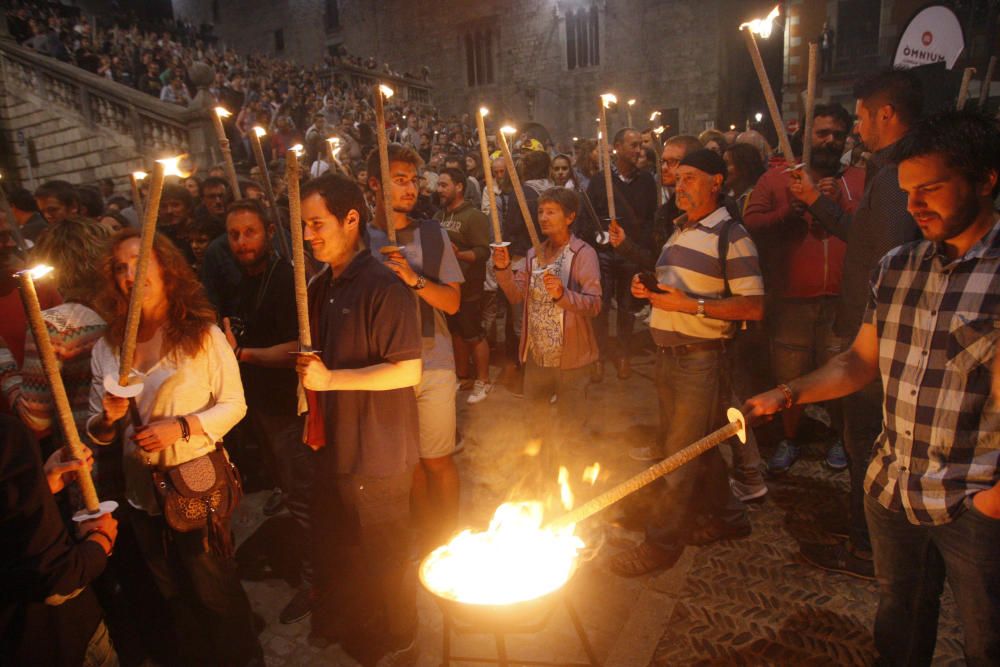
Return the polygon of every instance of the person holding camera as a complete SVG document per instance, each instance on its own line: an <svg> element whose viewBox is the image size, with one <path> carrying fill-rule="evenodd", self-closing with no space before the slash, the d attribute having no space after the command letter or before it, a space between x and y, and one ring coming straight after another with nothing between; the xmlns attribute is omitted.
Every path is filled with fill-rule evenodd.
<svg viewBox="0 0 1000 667"><path fill-rule="evenodd" d="M311 484L312 451L301 442L304 421L297 414L297 378L293 353L298 349L293 267L273 250L272 240L277 229L258 200L245 199L229 205L226 217L226 232L230 248L240 268L241 279L237 289L235 315L223 319L225 335L239 362L248 409L249 430L260 439L268 470L277 485L264 507L265 515L277 514L283 504L287 506L301 529L302 561L300 589L279 615L281 623L292 623L307 617L311 610L312 570L305 543L309 532L308 507Z"/></svg>
<svg viewBox="0 0 1000 667"><path fill-rule="evenodd" d="M652 337L657 346L656 383L660 412L660 429L656 445L644 458L663 459L714 430L724 420L726 347L741 321L763 318L764 289L756 249L746 230L732 219L723 203L723 184L727 171L722 156L703 148L686 154L677 170L676 203L685 214L676 219L676 227L661 251L654 274L638 274L632 278L631 291L636 298L649 300L652 307L650 325ZM687 544L702 545L718 540L749 536L751 529L744 506L730 492L725 462L716 448L667 477L659 487L664 498L656 504L661 510L647 521L645 542L614 557L610 568L621 576L637 576L674 565Z"/></svg>

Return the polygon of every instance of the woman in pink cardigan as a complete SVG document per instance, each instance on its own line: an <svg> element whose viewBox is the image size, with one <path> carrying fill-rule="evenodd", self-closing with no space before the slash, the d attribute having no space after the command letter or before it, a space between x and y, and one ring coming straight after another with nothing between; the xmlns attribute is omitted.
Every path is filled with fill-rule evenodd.
<svg viewBox="0 0 1000 667"><path fill-rule="evenodd" d="M533 407L547 405L552 397L557 397L560 425L579 424L591 364L598 359L598 348L592 322L601 309L601 289L598 257L594 249L571 234L570 229L578 211L579 199L575 191L556 186L541 193L538 202L538 222L546 239L541 247L543 255L541 262L533 249L529 250L524 271L510 270L510 256L507 248L495 248L493 258L497 282L511 304L523 303L523 324L519 350L520 361L525 365L525 395Z"/></svg>

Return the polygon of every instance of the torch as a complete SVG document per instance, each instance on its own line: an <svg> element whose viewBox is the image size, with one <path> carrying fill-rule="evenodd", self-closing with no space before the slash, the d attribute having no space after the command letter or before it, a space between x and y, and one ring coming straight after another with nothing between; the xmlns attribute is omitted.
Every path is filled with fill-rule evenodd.
<svg viewBox="0 0 1000 667"><path fill-rule="evenodd" d="M66 443L73 458L83 461L86 457L63 381L60 374L59 363L49 335L33 280L43 277L52 271L52 267L40 265L30 269L21 271L15 274L19 282L19 290L30 328L38 350L43 370L49 384L58 418ZM74 515L74 521L83 522L114 511L119 505L114 501L99 501L90 471L86 469L79 469L76 473L85 508Z"/></svg>
<svg viewBox="0 0 1000 667"><path fill-rule="evenodd" d="M497 208L492 171L490 167L488 145L485 124L485 118L489 112L486 107L481 107L476 117L481 157L484 168L485 183L487 190L495 242L490 245L494 247L502 247L509 246L510 242L503 242L501 224Z"/></svg>
<svg viewBox="0 0 1000 667"><path fill-rule="evenodd" d="M632 127L632 109L636 102L635 98L627 100L627 119L628 127Z"/></svg>
<svg viewBox="0 0 1000 667"><path fill-rule="evenodd" d="M544 265L544 254L523 190L505 135L517 132L512 126L502 126L496 136L508 168L507 172L510 176L513 190L536 255L536 260L539 265Z"/></svg>
<svg viewBox="0 0 1000 667"><path fill-rule="evenodd" d="M964 109L968 98L969 88L972 77L977 70L973 67L966 67L964 70L957 99L956 109L960 110Z"/></svg>
<svg viewBox="0 0 1000 667"><path fill-rule="evenodd" d="M118 378L108 374L104 379L104 387L107 392L119 397L130 399L130 413L134 426L138 427L141 422L133 399L142 392L142 383L131 383L131 378L145 289L146 278L150 257L152 253L161 196L166 175L185 176L178 170L178 163L182 156L157 160L151 178L151 184L142 222L139 251L120 352Z"/></svg>
<svg viewBox="0 0 1000 667"><path fill-rule="evenodd" d="M341 173L348 175L346 170L343 165L339 160L337 156L341 148L340 143L340 138L334 136L326 139L330 161L331 165L335 166Z"/></svg>
<svg viewBox="0 0 1000 667"><path fill-rule="evenodd" d="M304 243L302 227L299 170L298 156L302 149L300 144L289 149L286 155L286 176L288 191L290 229L291 233L295 299L299 333L299 351L313 353L308 308Z"/></svg>
<svg viewBox="0 0 1000 667"><path fill-rule="evenodd" d="M388 153L388 143L385 126L384 99L390 98L394 93L393 89L384 84L378 84L374 94L375 104L377 137L380 166L381 191L388 239L388 245L382 248L380 252L385 255L389 255L400 252L401 248L397 243L396 229L392 215L393 210L390 190L391 184L391 177Z"/></svg>
<svg viewBox="0 0 1000 667"><path fill-rule="evenodd" d="M267 134L266 130L258 125L253 127L250 133L251 145L260 174L269 208L272 212L273 219L277 228L279 243L286 256L290 256L287 241L281 227L281 219L268 170L261 143L261 138Z"/></svg>
<svg viewBox="0 0 1000 667"><path fill-rule="evenodd" d="M802 138L802 163L806 166L810 165L812 149L812 137L818 66L818 44L814 42L809 43L808 57L807 84L805 106L805 114Z"/></svg>
<svg viewBox="0 0 1000 667"><path fill-rule="evenodd" d="M997 61L997 56L991 56L989 61L984 79L981 86L978 104L978 108L981 112L985 112L987 105L991 86Z"/></svg>
<svg viewBox="0 0 1000 667"><path fill-rule="evenodd" d="M2 184L0 184L0 206L2 206L8 227L17 247L19 252L23 255L28 252L28 246L18 223L14 216L13 211ZM2 174L0 174L0 179L2 179Z"/></svg>
<svg viewBox="0 0 1000 667"><path fill-rule="evenodd" d="M663 203L662 166L662 151L663 145L661 141L661 136L665 129L664 125L660 125L652 130L656 139L657 150L655 152L656 171L657 203L658 205Z"/></svg>
<svg viewBox="0 0 1000 667"><path fill-rule="evenodd" d="M573 525L593 515L689 462L695 458L734 436L738 437L741 443L746 443L746 422L741 412L735 408L730 408L727 413L727 424L649 468L549 523L546 528L555 529Z"/></svg>
<svg viewBox="0 0 1000 667"><path fill-rule="evenodd" d="M617 103L617 97L610 93L600 95L601 101L599 121L600 128L599 132L600 150L604 163L603 170L606 194L609 225L616 222L616 214L613 188L611 151L606 116L606 109L613 103ZM601 230L598 235L597 242L602 245L609 241L607 230ZM601 221L596 221L599 228Z"/></svg>
<svg viewBox="0 0 1000 667"><path fill-rule="evenodd" d="M795 159L776 100L775 96L765 69L754 34L758 34L765 39L771 35L774 20L780 12L777 5L773 10L763 19L754 19L749 22L741 24L740 30L744 35L747 47L752 59L778 139L780 150L788 165L792 165Z"/></svg>
<svg viewBox="0 0 1000 667"><path fill-rule="evenodd" d="M241 199L242 197L234 165L229 141L222 122L222 118L227 118L231 116L231 112L221 106L216 106L212 114L213 122L218 141L223 157L226 174L231 186L234 198Z"/></svg>
<svg viewBox="0 0 1000 667"><path fill-rule="evenodd" d="M144 219L144 211L139 182L147 178L148 176L147 172L141 170L130 173L130 182L132 194L133 208L136 212L139 219Z"/></svg>

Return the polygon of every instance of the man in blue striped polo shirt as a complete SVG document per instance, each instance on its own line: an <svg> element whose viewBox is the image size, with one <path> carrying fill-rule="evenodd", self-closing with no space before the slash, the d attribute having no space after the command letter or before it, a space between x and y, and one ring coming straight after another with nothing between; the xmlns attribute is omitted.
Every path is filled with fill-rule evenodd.
<svg viewBox="0 0 1000 667"><path fill-rule="evenodd" d="M726 344L743 321L762 319L764 289L756 248L743 226L732 220L722 202L726 166L719 154L703 149L687 153L677 170L676 204L685 213L675 220L675 230L664 246L656 265L655 289L650 289L639 275L633 279L631 289L634 297L649 300L652 306L651 329L657 348L656 381L660 412L660 427L655 454L659 457L669 456L718 427L724 420L724 396L728 396L725 357ZM718 450L712 450L664 478L656 515L650 518L644 543L613 558L610 569L623 576L635 576L673 566L687 544L703 545L717 540L748 536L751 530L744 506L731 494L725 464Z"/></svg>

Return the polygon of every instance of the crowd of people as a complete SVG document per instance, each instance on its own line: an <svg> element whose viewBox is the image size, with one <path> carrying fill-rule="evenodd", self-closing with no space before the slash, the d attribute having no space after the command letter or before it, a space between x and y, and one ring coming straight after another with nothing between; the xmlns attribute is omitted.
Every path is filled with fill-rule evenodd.
<svg viewBox="0 0 1000 667"><path fill-rule="evenodd" d="M739 405L758 426L728 462L714 449L670 475L625 514L646 540L609 558L610 571L631 578L674 566L685 548L751 535L747 505L768 495L768 481L792 470L803 450L803 405L823 402L831 418L824 464L849 476L849 534L802 547L802 557L819 568L880 582L874 645L887 664L928 664L933 654L940 594L947 578L958 606L970 665L1000 662L1000 469L993 367L998 341L1000 131L995 120L972 112L924 113L922 84L911 71L877 72L856 85L856 119L838 104L817 104L810 136L793 136L794 160L778 157L756 131L661 137L651 128L618 128L609 166L588 139L562 153L529 135L516 138L513 165L497 152L482 166L469 117L442 122L432 110L395 105L387 118L389 183L383 184L368 90L326 82L317 71L205 49L125 30L111 41L135 37L134 53L98 53L182 78L192 48L220 72L212 93L235 114L228 127L241 176L236 193L218 164L165 185L145 286L133 369L118 368L140 245L138 203L108 180L92 186L59 181L8 192L13 217L0 226L0 419L4 497L0 654L15 664L141 664L263 664L256 617L239 580L228 521L244 487L271 490L261 511L270 517L286 509L295 523L298 589L279 614L281 624L311 618L314 641L339 643L364 664L412 663L418 623L413 559L448 540L458 527L460 481L454 458L464 445L457 401L488 411L496 390L524 399L524 417L549 449L579 439L587 385L629 379L635 355L653 353L659 429L628 452L637 461L659 461L720 426L729 405ZM70 458L12 273L39 261L55 266L55 285L39 284L39 296L76 421L90 450L86 462ZM309 321L314 351L300 350L289 224L302 225L307 252ZM172 513L178 495L217 505L175 480L215 474L215 491L232 499L192 528ZM69 528L62 517L82 506L72 478L89 468L101 498L119 501L120 511ZM304 143L301 220L291 220L282 166L286 149ZM267 122L271 174L252 169L245 132ZM130 401L112 391L122 369L142 379L142 392ZM516 200L514 171L523 187L526 209ZM339 156L327 147L332 136L341 138ZM812 157L798 167L805 142Z"/></svg>

